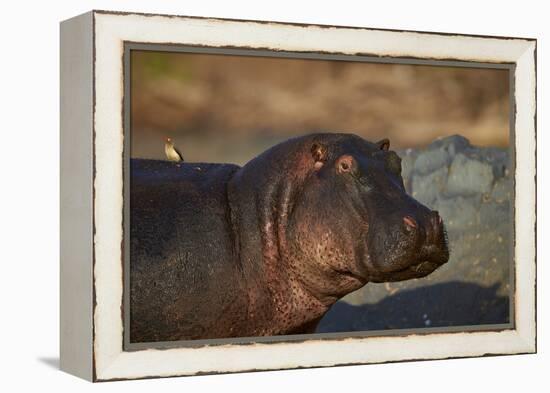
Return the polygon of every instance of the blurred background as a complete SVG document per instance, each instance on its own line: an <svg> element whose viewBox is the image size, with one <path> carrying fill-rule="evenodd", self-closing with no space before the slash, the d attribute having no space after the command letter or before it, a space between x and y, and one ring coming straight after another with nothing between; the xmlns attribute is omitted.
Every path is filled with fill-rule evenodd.
<svg viewBox="0 0 550 393"><path fill-rule="evenodd" d="M425 146L437 137L460 133L476 145L508 146L509 138L509 76L507 70L383 64L341 61L286 59L276 58L146 51L131 51L131 123L132 131L131 156L164 159L164 137L171 136L189 162L226 162L242 164L272 145L293 136L323 130L355 133L370 141L389 137L394 148Z"/></svg>
<svg viewBox="0 0 550 393"><path fill-rule="evenodd" d="M131 157L164 159L164 137L171 136L188 162L211 162L243 164L273 145L290 137L318 131L332 131L355 133L370 141L388 138L403 160L403 178L408 193L427 206L439 211L445 222L451 251L449 262L430 275L421 279L379 284L370 283L337 302L318 325L318 332L336 332L453 326L502 324L510 322L511 264L513 193L513 168L509 146L509 74L507 70L453 67L380 64L356 62L174 53L132 50L131 67Z"/></svg>

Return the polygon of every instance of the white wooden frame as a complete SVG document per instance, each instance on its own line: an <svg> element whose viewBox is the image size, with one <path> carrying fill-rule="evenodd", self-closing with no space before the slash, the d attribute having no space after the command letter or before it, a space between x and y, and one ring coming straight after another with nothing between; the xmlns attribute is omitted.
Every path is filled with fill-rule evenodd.
<svg viewBox="0 0 550 393"><path fill-rule="evenodd" d="M504 38L288 24L93 11L63 22L61 26L61 316L61 369L87 379L96 381L225 372L330 366L334 365L503 354L531 353L536 351L536 259L535 242L536 220L536 40ZM121 310L123 291L123 157L123 60L124 42L163 43L217 47L256 48L281 51L324 52L354 55L363 54L386 57L451 60L514 64L516 181L515 204L515 299L514 328L500 331L439 333L381 337L352 337L335 340L314 339L301 342L256 343L251 345L227 345L123 351L123 314Z"/></svg>

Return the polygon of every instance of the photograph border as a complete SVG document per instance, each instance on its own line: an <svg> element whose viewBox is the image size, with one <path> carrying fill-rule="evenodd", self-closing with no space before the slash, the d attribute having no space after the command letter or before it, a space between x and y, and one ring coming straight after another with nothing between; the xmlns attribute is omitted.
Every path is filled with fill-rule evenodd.
<svg viewBox="0 0 550 393"><path fill-rule="evenodd" d="M254 49L228 48L166 44L143 43L124 41L124 68L123 72L124 86L124 202L124 247L123 270L124 274L123 314L124 318L124 351L151 349L161 349L185 347L198 347L211 345L289 342L302 342L309 339L334 340L351 337L407 336L413 334L427 334L445 332L501 331L515 328L514 315L514 269L515 265L514 252L514 241L510 241L509 270L509 322L505 323L435 327L407 328L380 330L271 336L189 340L134 343L130 341L130 244L130 188L131 178L130 169L131 147L131 51L145 51L169 53L203 54L309 60L348 61L367 63L471 68L507 70L509 74L509 132L510 144L508 148L511 173L515 173L515 134L514 111L515 106L514 83L515 64L506 62L498 63L487 63L453 60L431 60L393 57L378 57L359 55L354 55L258 50ZM514 210L514 192L512 188L510 210L510 239L515 239ZM515 178L511 183L515 186Z"/></svg>
<svg viewBox="0 0 550 393"><path fill-rule="evenodd" d="M83 208L61 214L61 368L86 379L97 381L343 365L527 353L536 353L536 42L532 39L449 34L267 22L96 11L63 22L61 26L61 139L62 169L61 200L81 197L82 189L73 191L71 185L89 182L91 202ZM438 333L375 337L349 337L333 340L311 339L299 342L232 344L124 351L123 294L123 263L125 249L123 240L124 156L124 42L267 50L300 53L328 53L359 56L371 56L382 59L439 60L514 64L516 152L515 194L515 301L514 328L500 331ZM82 155L71 155L70 140L82 140ZM75 226L73 234L63 233L63 227Z"/></svg>

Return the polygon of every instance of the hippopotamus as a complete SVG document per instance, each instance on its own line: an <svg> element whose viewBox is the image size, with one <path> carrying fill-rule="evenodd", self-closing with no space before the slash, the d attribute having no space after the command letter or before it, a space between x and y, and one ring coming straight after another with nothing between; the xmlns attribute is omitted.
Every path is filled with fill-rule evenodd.
<svg viewBox="0 0 550 393"><path fill-rule="evenodd" d="M373 143L351 134L320 133L293 138L273 146L244 165L183 163L132 158L130 169L130 263L129 273L130 343L312 333L322 317L337 300L370 282L377 283L424 277L448 261L449 253L443 221L437 212L429 209L407 194L401 174L401 159L390 147L388 139Z"/></svg>

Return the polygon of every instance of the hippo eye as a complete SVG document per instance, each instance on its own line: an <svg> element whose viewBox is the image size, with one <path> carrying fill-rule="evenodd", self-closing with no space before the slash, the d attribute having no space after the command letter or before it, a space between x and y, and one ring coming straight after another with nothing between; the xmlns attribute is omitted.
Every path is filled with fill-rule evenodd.
<svg viewBox="0 0 550 393"><path fill-rule="evenodd" d="M352 156L347 154L339 157L336 162L335 166L339 174L345 173L354 172L356 171L356 165Z"/></svg>

